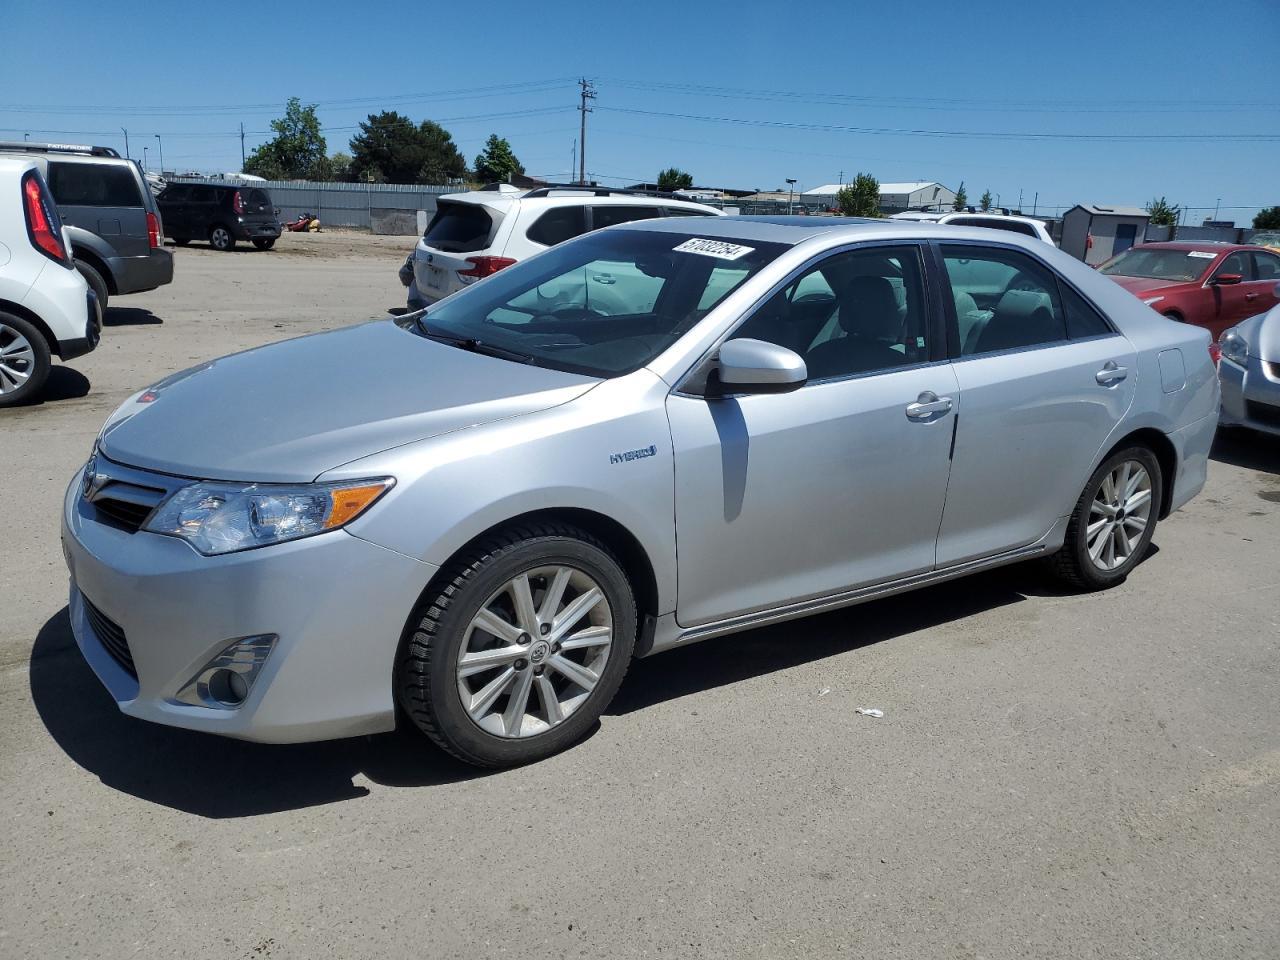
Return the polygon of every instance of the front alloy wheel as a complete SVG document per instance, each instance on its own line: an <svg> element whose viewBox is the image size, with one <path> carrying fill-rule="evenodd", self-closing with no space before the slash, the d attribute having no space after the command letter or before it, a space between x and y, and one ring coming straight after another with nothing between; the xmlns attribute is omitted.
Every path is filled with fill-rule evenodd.
<svg viewBox="0 0 1280 960"><path fill-rule="evenodd" d="M607 545L588 532L557 521L517 525L481 540L455 558L424 593L409 620L397 664L395 692L408 717L441 748L466 762L487 767L511 766L544 758L576 742L591 728L615 694L629 665L636 636L637 614L633 591L622 565Z"/></svg>

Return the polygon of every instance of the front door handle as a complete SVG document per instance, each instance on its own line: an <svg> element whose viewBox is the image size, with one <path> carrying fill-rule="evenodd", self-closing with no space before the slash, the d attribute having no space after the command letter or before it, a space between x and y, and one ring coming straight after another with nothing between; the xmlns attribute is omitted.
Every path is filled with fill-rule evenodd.
<svg viewBox="0 0 1280 960"><path fill-rule="evenodd" d="M1245 300L1253 300L1258 297L1258 293L1254 292L1250 292L1245 294Z"/></svg>
<svg viewBox="0 0 1280 960"><path fill-rule="evenodd" d="M1108 361L1101 370L1095 374L1095 378L1098 384L1105 386L1110 386L1118 383L1124 380L1127 376L1127 368L1119 365L1114 361Z"/></svg>
<svg viewBox="0 0 1280 960"><path fill-rule="evenodd" d="M950 411L953 405L952 399L948 397L939 397L931 391L925 391L918 395L917 401L907 405L905 412L908 417L914 419L926 419L938 414L944 414Z"/></svg>

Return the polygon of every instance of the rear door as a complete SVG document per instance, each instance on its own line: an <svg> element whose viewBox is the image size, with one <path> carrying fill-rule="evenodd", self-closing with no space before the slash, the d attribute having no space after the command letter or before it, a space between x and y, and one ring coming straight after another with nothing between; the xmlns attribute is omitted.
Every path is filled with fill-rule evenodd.
<svg viewBox="0 0 1280 960"><path fill-rule="evenodd" d="M960 400L949 486L937 546L939 568L1033 544L1070 512L1100 448L1133 402L1136 390L1136 351L1083 297L1042 262L1015 248L956 242L936 246L950 317L949 336Z"/></svg>
<svg viewBox="0 0 1280 960"><path fill-rule="evenodd" d="M1251 255L1254 265L1254 278L1246 292L1247 316L1252 316L1269 310L1280 302L1278 291L1280 287L1280 256L1269 252L1253 251Z"/></svg>
<svg viewBox="0 0 1280 960"><path fill-rule="evenodd" d="M167 187L158 199L158 203L166 235L172 238L185 239L190 238L187 206L191 190L190 186L182 184L172 184Z"/></svg>
<svg viewBox="0 0 1280 960"><path fill-rule="evenodd" d="M137 257L149 255L150 249L142 190L132 165L126 162L104 163L49 159L49 185L65 222L95 233L112 246L118 257Z"/></svg>

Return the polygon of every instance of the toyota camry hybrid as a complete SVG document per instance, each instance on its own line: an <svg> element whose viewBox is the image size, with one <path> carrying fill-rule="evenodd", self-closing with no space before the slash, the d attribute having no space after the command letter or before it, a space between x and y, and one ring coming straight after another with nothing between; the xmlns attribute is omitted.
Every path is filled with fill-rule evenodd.
<svg viewBox="0 0 1280 960"><path fill-rule="evenodd" d="M528 762L569 746L597 722L636 657L1037 557L1068 583L1088 591L1121 582L1144 557L1157 523L1202 490L1220 401L1207 331L1163 318L1106 277L1037 239L976 228L834 218L723 218L654 220L608 228L554 247L415 313L265 346L178 373L134 395L112 414L66 493L62 518L72 624L83 655L126 715L256 741L292 742L388 731L403 717L456 757L486 767Z"/></svg>

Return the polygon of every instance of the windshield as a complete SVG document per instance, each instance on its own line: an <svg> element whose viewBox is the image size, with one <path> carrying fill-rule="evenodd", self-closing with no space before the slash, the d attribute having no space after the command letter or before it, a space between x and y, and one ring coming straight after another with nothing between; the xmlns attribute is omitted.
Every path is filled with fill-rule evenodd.
<svg viewBox="0 0 1280 960"><path fill-rule="evenodd" d="M689 330L724 297L786 249L783 244L721 239L699 240L697 234L613 229L581 237L498 273L470 289L431 308L408 329L533 364L600 377L622 376L647 364Z"/></svg>
<svg viewBox="0 0 1280 960"><path fill-rule="evenodd" d="M1110 275L1168 280L1174 282L1197 280L1217 257L1216 253L1205 251L1193 251L1169 249L1130 249L1099 267L1099 272Z"/></svg>

